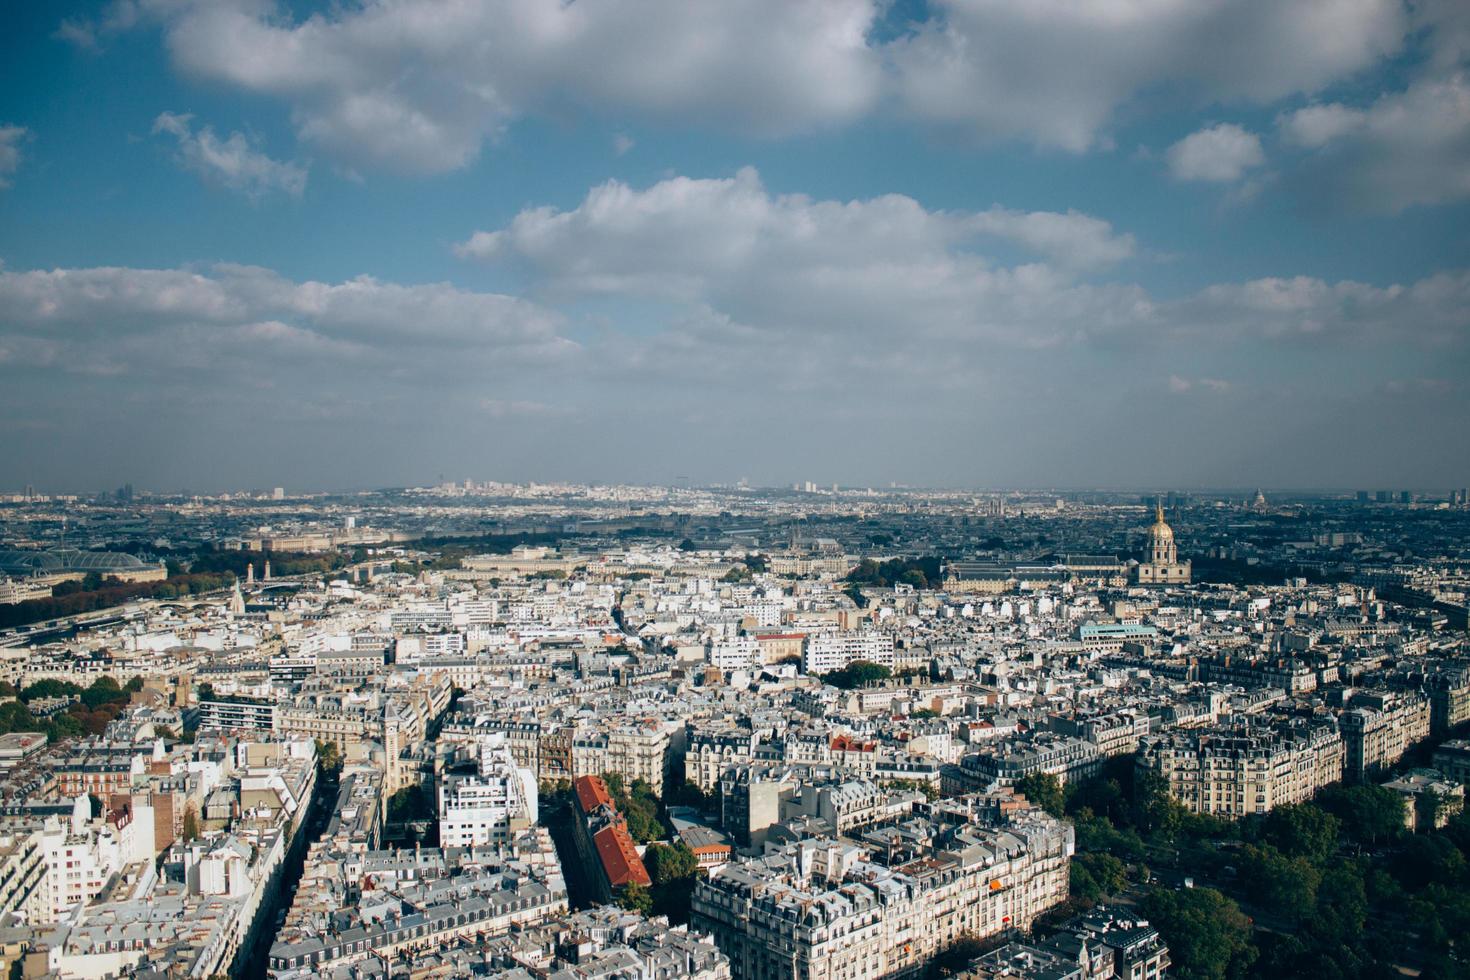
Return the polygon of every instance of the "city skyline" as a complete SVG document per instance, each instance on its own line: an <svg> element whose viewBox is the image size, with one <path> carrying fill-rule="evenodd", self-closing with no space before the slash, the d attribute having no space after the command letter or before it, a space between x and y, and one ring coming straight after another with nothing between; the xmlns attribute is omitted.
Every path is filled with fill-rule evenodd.
<svg viewBox="0 0 1470 980"><path fill-rule="evenodd" d="M0 487L75 491L116 486L362 488L430 484L439 473L498 472L515 481L789 486L794 479L862 486L1454 488L1468 482L1457 448L1470 412L1470 14L1463 3L1394 0L1038 5L932 0L687 4L522 0L475 3L112 0L7 11L0 99Z"/></svg>

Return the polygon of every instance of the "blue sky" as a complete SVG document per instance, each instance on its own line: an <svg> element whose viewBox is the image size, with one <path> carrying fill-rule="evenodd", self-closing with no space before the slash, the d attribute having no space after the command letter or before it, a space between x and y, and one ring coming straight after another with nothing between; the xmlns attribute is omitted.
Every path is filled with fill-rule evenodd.
<svg viewBox="0 0 1470 980"><path fill-rule="evenodd" d="M1470 6L1451 1L1332 0L1286 5L1258 0L962 0L893 6L864 0L575 0L388 0L320 6L251 0L133 0L7 10L0 60L0 485L193 487L391 485L438 478L907 483L983 486L1461 486L1470 371Z"/></svg>

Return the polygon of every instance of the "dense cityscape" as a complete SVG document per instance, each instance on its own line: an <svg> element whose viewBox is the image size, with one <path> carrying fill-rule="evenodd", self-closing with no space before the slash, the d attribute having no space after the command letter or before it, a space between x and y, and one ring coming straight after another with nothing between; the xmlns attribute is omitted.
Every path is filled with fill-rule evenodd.
<svg viewBox="0 0 1470 980"><path fill-rule="evenodd" d="M1 503L0 951L17 976L653 978L1219 978L1309 973L1461 976L1470 908L1470 816L1462 809L1470 765L1470 510L1464 492L967 492L909 489L518 485L469 481L391 491L308 495L275 490L186 497L133 490L50 497L25 488Z"/></svg>
<svg viewBox="0 0 1470 980"><path fill-rule="evenodd" d="M35 0L0 5L0 980L1470 980L1470 100L1470 0Z"/></svg>

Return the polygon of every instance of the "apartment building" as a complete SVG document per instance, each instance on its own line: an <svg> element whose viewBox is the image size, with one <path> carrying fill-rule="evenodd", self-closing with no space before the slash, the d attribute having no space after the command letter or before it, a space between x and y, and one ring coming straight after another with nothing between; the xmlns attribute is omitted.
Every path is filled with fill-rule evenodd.
<svg viewBox="0 0 1470 980"><path fill-rule="evenodd" d="M1357 692L1351 697L1350 706L1339 716L1339 726L1346 751L1343 778L1361 782L1397 762L1411 746L1429 737L1431 726L1431 700L1416 692Z"/></svg>
<svg viewBox="0 0 1470 980"><path fill-rule="evenodd" d="M1245 723L1226 728L1180 730L1147 736L1141 741L1137 764L1140 771L1156 773L1167 781L1170 793L1191 811L1233 819L1249 814L1264 813L1277 806L1307 801L1320 789L1343 778L1346 753L1343 738L1333 723L1323 720L1275 726Z"/></svg>
<svg viewBox="0 0 1470 980"><path fill-rule="evenodd" d="M982 939L1010 929L1027 929L1038 915L1065 900L1073 841L1071 826L1029 808L997 827L971 825L942 829L926 824L913 847L850 844L827 839L802 840L751 861L728 864L697 884L692 899L692 928L708 933L729 958L734 980L870 980L917 975L934 955L964 935Z"/></svg>
<svg viewBox="0 0 1470 980"><path fill-rule="evenodd" d="M802 670L808 674L821 674L843 669L854 661L865 661L892 668L895 661L894 637L889 634L865 630L856 632L843 632L811 635L807 638L803 655Z"/></svg>
<svg viewBox="0 0 1470 980"><path fill-rule="evenodd" d="M477 771L471 774L450 773L441 778L438 790L438 808L441 844L446 847L503 846L533 825L537 818L537 791L535 774L531 770L518 768L503 740L488 738L482 741Z"/></svg>

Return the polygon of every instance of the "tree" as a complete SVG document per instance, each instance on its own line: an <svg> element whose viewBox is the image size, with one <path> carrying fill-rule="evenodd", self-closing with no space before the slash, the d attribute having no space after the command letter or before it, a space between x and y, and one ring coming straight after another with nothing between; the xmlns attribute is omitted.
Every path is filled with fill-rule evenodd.
<svg viewBox="0 0 1470 980"><path fill-rule="evenodd" d="M685 781L679 787L675 795L675 805L688 807L702 811L709 803L709 798L697 784Z"/></svg>
<svg viewBox="0 0 1470 980"><path fill-rule="evenodd" d="M182 822L181 838L186 842L190 842L198 838L200 834L200 828L194 803L190 801L186 806Z"/></svg>
<svg viewBox="0 0 1470 980"><path fill-rule="evenodd" d="M928 579L924 572L920 569L910 569L901 573L898 581L902 584L906 584L918 589L923 589L928 587Z"/></svg>
<svg viewBox="0 0 1470 980"><path fill-rule="evenodd" d="M82 702L90 709L95 709L104 704L119 701L126 701L128 697L116 680L109 676L104 676L98 678L93 684L81 693Z"/></svg>
<svg viewBox="0 0 1470 980"><path fill-rule="evenodd" d="M1064 796L1061 783L1055 775L1039 772L1026 774L1014 783L1014 790L1052 816L1061 817L1064 812Z"/></svg>
<svg viewBox="0 0 1470 980"><path fill-rule="evenodd" d="M133 676L124 687L124 690L129 693L135 693L142 690L145 682L141 676Z"/></svg>
<svg viewBox="0 0 1470 980"><path fill-rule="evenodd" d="M623 886L618 892L615 897L616 904L625 909L638 912L646 916L651 913L653 906L653 897L648 888L638 883L634 882Z"/></svg>
<svg viewBox="0 0 1470 980"><path fill-rule="evenodd" d="M1169 947L1172 962L1171 973L1183 980L1238 980L1246 974L1258 954L1251 942L1251 923L1235 903L1212 888L1194 888L1174 891L1163 890L1152 892L1141 905L1142 913L1159 932Z"/></svg>
<svg viewBox="0 0 1470 980"><path fill-rule="evenodd" d="M1301 857L1320 864L1335 851L1341 827L1339 821L1332 815L1312 804L1282 805L1271 810L1260 823L1260 838L1287 856Z"/></svg>
<svg viewBox="0 0 1470 980"><path fill-rule="evenodd" d="M842 669L821 675L822 682L842 689L849 690L865 686L889 678L892 672L887 667L864 660L854 660Z"/></svg>
<svg viewBox="0 0 1470 980"><path fill-rule="evenodd" d="M1071 890L1073 895L1086 901L1095 903L1112 897L1123 891L1128 885L1127 869L1123 862L1110 854L1102 853L1085 853L1077 856L1071 866Z"/></svg>
<svg viewBox="0 0 1470 980"><path fill-rule="evenodd" d="M52 679L42 679L26 686L20 693L20 699L27 702L40 698L53 698L63 696L74 696L82 693L82 688L74 683Z"/></svg>
<svg viewBox="0 0 1470 980"><path fill-rule="evenodd" d="M1404 832L1404 801L1397 793L1376 785L1336 786L1327 787L1317 798L1317 804L1340 821L1343 835L1359 843L1373 846L1396 839Z"/></svg>
<svg viewBox="0 0 1470 980"><path fill-rule="evenodd" d="M1393 874L1408 888L1418 890L1434 884L1453 886L1466 876L1467 860L1447 835L1431 833L1408 837L1394 862L1390 866Z"/></svg>
<svg viewBox="0 0 1470 980"><path fill-rule="evenodd" d="M1247 845L1241 851L1240 877L1251 899L1260 906L1279 915L1293 926L1312 916L1315 907L1321 876L1308 860L1301 857L1287 857L1270 845L1263 847Z"/></svg>
<svg viewBox="0 0 1470 980"><path fill-rule="evenodd" d="M343 764L339 749L335 742L317 739L315 743L318 755L318 761L319 773L334 777L340 773Z"/></svg>
<svg viewBox="0 0 1470 980"><path fill-rule="evenodd" d="M1135 789L1132 810L1132 822L1143 835L1154 835L1167 839L1172 838L1179 828L1182 818L1180 804L1171 796L1167 779L1151 769L1139 769L1135 777Z"/></svg>
<svg viewBox="0 0 1470 980"><path fill-rule="evenodd" d="M401 789L389 798L387 810L389 820L396 823L429 819L435 816L434 801L426 789L420 784L415 783Z"/></svg>
<svg viewBox="0 0 1470 980"><path fill-rule="evenodd" d="M659 818L660 803L649 784L643 779L635 779L630 788L626 785L620 773L603 773L602 777L615 804L625 820L629 834L639 843L646 843L664 836L666 831Z"/></svg>
<svg viewBox="0 0 1470 980"><path fill-rule="evenodd" d="M650 843L645 850L643 861L655 888L679 879L693 877L698 871L698 859L686 844L678 840L673 846L656 843Z"/></svg>
<svg viewBox="0 0 1470 980"><path fill-rule="evenodd" d="M96 818L103 815L105 811L105 805L103 800L94 794L89 793L88 796L91 818Z"/></svg>

